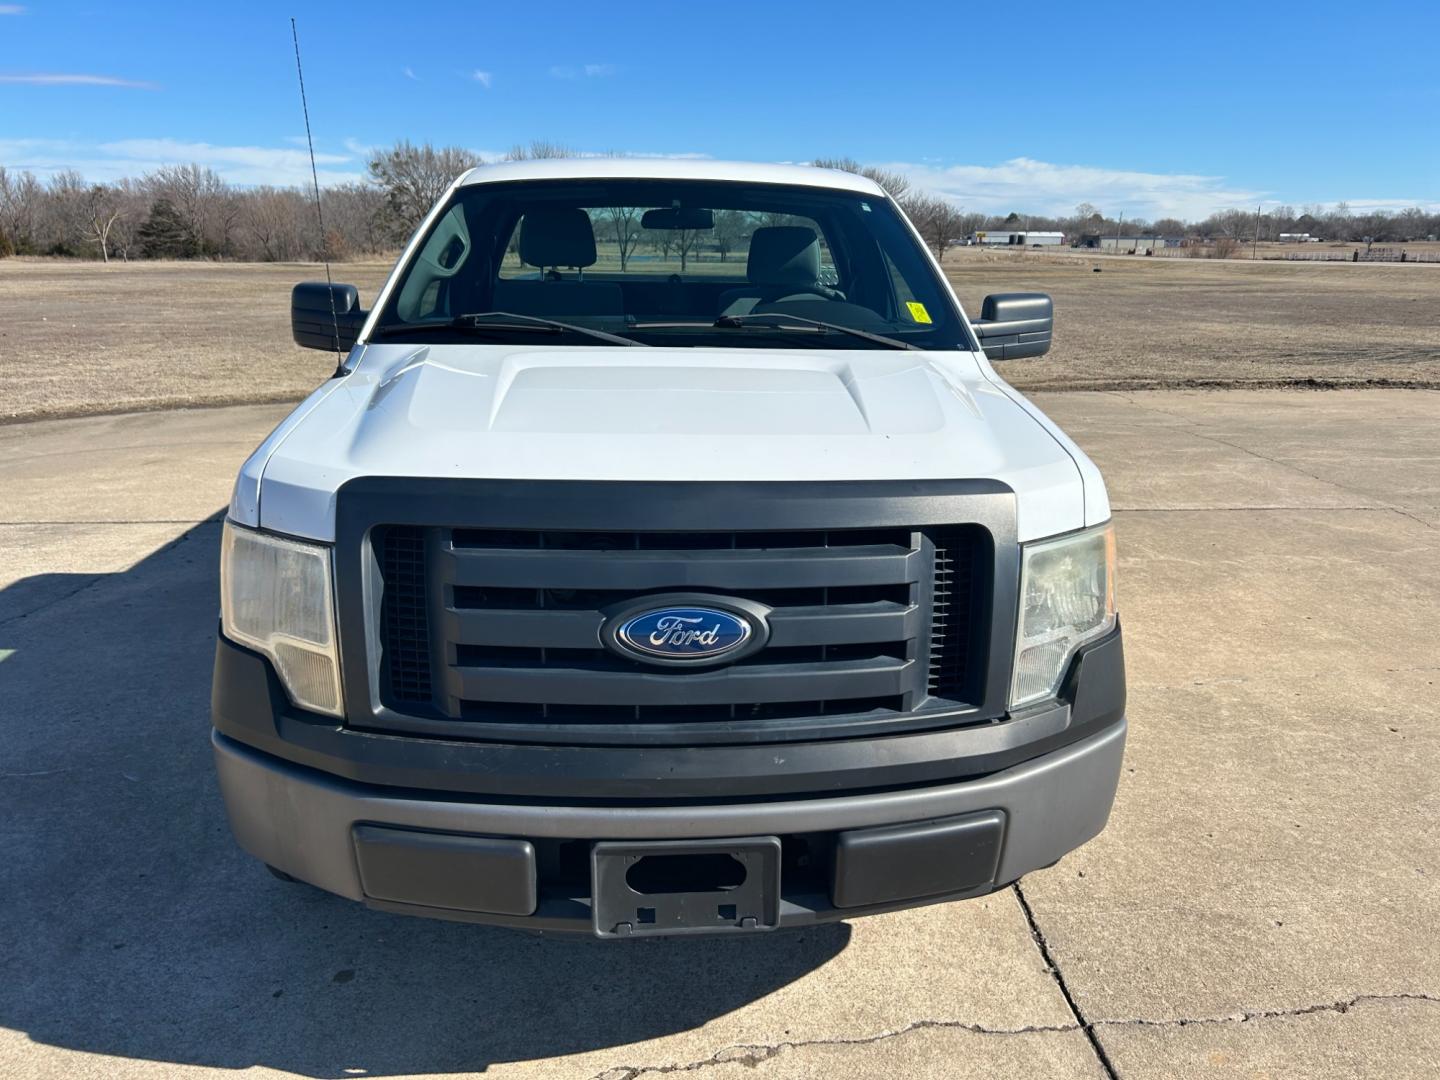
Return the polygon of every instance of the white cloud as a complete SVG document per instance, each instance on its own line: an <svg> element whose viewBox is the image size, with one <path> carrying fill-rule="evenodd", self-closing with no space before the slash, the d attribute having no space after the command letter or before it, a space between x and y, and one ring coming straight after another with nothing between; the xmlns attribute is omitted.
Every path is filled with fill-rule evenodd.
<svg viewBox="0 0 1440 1080"><path fill-rule="evenodd" d="M13 4L0 4L0 16L12 15L11 16L23 14L26 10L23 5Z"/></svg>
<svg viewBox="0 0 1440 1080"><path fill-rule="evenodd" d="M419 81L418 77L410 66L408 65L402 68L402 74L408 79L416 81Z"/></svg>
<svg viewBox="0 0 1440 1080"><path fill-rule="evenodd" d="M968 210L990 213L1014 211L1059 215L1072 213L1077 203L1090 202L1112 217L1123 210L1128 216L1155 219L1171 216L1196 221L1222 209L1255 205L1266 201L1267 192L1232 186L1221 176L1155 173L1085 165L1057 164L1021 157L995 165L949 165L889 163L880 166L904 173L920 188L952 198Z"/></svg>
<svg viewBox="0 0 1440 1080"><path fill-rule="evenodd" d="M487 89L491 88L493 79L493 73L484 70L476 69L471 73L470 77L473 81L477 82Z"/></svg>
<svg viewBox="0 0 1440 1080"><path fill-rule="evenodd" d="M159 88L155 83L125 79L106 75L89 74L37 73L35 74L0 74L0 83L45 86L99 86L132 88L153 90Z"/></svg>
<svg viewBox="0 0 1440 1080"><path fill-rule="evenodd" d="M552 78L568 80L583 78L608 77L615 74L618 70L615 65L604 63L588 63L580 66L566 65L556 65L549 68L549 74Z"/></svg>
<svg viewBox="0 0 1440 1080"><path fill-rule="evenodd" d="M212 169L229 183L245 186L264 184L301 186L310 184L309 153L303 148L228 146L161 138L117 140L98 144L48 139L0 139L0 160L13 171L32 171L43 178L65 169L75 169L92 181L112 181L141 174L168 165L195 163ZM316 153L316 161L322 186L364 180L362 163L350 154Z"/></svg>

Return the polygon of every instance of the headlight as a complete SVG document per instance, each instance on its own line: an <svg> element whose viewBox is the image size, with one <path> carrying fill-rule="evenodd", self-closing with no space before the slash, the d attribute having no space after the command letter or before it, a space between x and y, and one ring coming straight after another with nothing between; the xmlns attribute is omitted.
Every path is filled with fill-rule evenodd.
<svg viewBox="0 0 1440 1080"><path fill-rule="evenodd" d="M1051 540L1028 544L1023 546L1020 591L1021 599L1010 701L1012 708L1054 696L1077 648L1108 633L1116 623L1114 526L1107 525Z"/></svg>
<svg viewBox="0 0 1440 1080"><path fill-rule="evenodd" d="M221 575L222 626L225 636L269 657L296 706L337 716L343 713L336 642L330 552L327 547L295 541L242 528L225 521L222 540Z"/></svg>

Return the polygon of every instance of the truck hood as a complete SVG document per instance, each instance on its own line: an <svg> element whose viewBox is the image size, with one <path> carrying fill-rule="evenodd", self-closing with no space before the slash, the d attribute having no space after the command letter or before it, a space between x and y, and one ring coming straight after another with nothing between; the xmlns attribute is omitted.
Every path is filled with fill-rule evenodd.
<svg viewBox="0 0 1440 1080"><path fill-rule="evenodd" d="M349 375L323 385L280 426L241 471L233 511L271 530L322 540L333 540L335 491L358 476L606 480L797 481L969 478L996 479L1016 491L1021 540L1085 526L1083 479L1070 452L992 379L970 353L532 347L368 345Z"/></svg>

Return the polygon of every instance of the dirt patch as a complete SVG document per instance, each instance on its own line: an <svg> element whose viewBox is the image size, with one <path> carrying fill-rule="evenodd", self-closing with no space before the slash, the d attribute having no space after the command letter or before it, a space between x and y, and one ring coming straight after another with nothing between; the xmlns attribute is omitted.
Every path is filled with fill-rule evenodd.
<svg viewBox="0 0 1440 1080"><path fill-rule="evenodd" d="M967 310L978 316L982 297L991 292L1039 289L1056 297L1056 345L1049 357L1003 364L1005 378L1028 390L1257 386L1440 386L1440 266L1280 263L987 252L960 249L946 256L945 268ZM32 259L0 260L0 368L5 388L0 420L298 399L328 376L334 364L324 353L294 347L289 337L288 294L294 282L324 277L316 264L93 263ZM337 265L335 278L358 285L365 303L374 298L391 265L377 262Z"/></svg>
<svg viewBox="0 0 1440 1080"><path fill-rule="evenodd" d="M323 267L312 264L223 264L164 262L101 265L50 260L0 260L0 365L6 388L0 418L17 419L102 412L299 399L332 373L335 358L293 345L289 327L289 291L298 280L324 279ZM389 264L347 263L337 278L360 286L363 301L372 300L389 271Z"/></svg>
<svg viewBox="0 0 1440 1080"><path fill-rule="evenodd" d="M1046 357L1000 365L1006 379L1025 389L1141 389L1207 387L1440 386L1440 265L1322 264L998 253L961 250L946 257L945 270L968 312L978 317L986 293L1035 290L1051 293L1056 305L1055 346Z"/></svg>

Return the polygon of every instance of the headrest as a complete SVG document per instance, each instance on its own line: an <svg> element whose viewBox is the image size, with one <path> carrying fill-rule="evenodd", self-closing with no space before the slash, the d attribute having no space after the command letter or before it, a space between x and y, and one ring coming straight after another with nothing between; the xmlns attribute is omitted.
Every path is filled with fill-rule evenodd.
<svg viewBox="0 0 1440 1080"><path fill-rule="evenodd" d="M528 265L539 267L587 267L596 263L596 249L593 229L589 216L582 208L569 207L526 211L521 223L518 248L521 260Z"/></svg>
<svg viewBox="0 0 1440 1080"><path fill-rule="evenodd" d="M817 235L812 228L800 226L772 226L756 228L751 237L747 263L747 278L750 283L769 285L813 285L819 280L820 266L820 249Z"/></svg>

